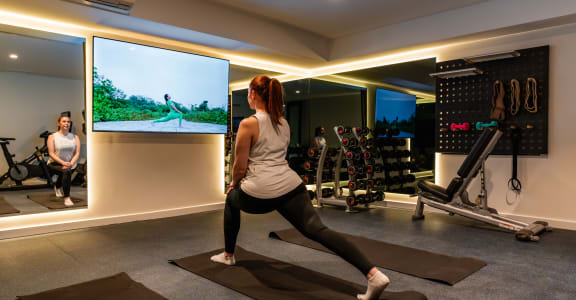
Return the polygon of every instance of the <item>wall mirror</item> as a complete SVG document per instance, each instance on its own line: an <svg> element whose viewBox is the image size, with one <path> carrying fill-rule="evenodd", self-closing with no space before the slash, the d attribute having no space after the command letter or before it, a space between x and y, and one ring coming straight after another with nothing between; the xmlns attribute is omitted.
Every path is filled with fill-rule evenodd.
<svg viewBox="0 0 576 300"><path fill-rule="evenodd" d="M289 158L290 166L311 183L316 181L315 174L306 168L307 156L305 151L314 146L314 139L318 128L323 127L326 132L324 136L328 147L339 148L339 142L333 129L336 125L353 126L367 126L371 128L384 127L393 125L402 129L402 136L406 141L406 147L410 152L410 159L401 159L402 162L411 161L414 167L409 171L416 177L416 181L401 186L415 186L418 180L434 180L434 144L435 80L427 75L434 72L436 60L433 58L317 77L283 82L285 97L285 115L291 126L291 140ZM247 89L232 90L232 126L235 131L241 119L253 114L246 101ZM408 113L393 104L396 97L413 99ZM413 189L398 189L399 185L390 185L386 190L407 194L412 194ZM328 182L334 177L332 173L322 182ZM343 171L340 179L347 180L347 174ZM262 74L256 70L252 75Z"/></svg>
<svg viewBox="0 0 576 300"><path fill-rule="evenodd" d="M0 89L2 93L0 100L0 144L2 152L0 159L0 216L14 216L38 213L87 208L87 170L85 110L85 93L84 38L74 37L0 24Z"/></svg>

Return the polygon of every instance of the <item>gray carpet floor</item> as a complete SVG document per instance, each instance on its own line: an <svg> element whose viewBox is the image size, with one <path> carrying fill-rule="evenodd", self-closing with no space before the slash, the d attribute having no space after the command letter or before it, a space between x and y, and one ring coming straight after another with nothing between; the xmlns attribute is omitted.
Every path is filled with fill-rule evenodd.
<svg viewBox="0 0 576 300"><path fill-rule="evenodd" d="M112 275L119 272L126 272L135 280L170 299L247 299L247 297L169 264L167 260L193 255L223 247L222 210L184 216L115 225L0 241L0 299L13 299L18 295L25 295ZM422 279L390 271L383 270L391 279L390 291L417 290L427 295L431 299L576 299L576 231L557 230L545 234L539 243L516 242L513 235L460 217L429 213L423 222L413 223L410 218L412 211L378 208L349 215L339 208L327 208L317 209L325 224L335 230L448 255L474 257L485 261L489 265L453 286ZM268 232L288 228L289 224L276 212L265 215L243 215L239 244L248 250L365 285L365 279L356 269L333 255L268 238Z"/></svg>

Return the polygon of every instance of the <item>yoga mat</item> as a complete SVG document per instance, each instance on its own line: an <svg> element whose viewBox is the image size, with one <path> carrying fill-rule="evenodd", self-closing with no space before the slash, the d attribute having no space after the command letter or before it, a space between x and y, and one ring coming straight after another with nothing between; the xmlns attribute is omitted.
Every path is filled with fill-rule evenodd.
<svg viewBox="0 0 576 300"><path fill-rule="evenodd" d="M21 212L19 210L14 208L14 207L7 202L5 200L3 196L0 196L0 215L3 214L10 214L17 213Z"/></svg>
<svg viewBox="0 0 576 300"><path fill-rule="evenodd" d="M334 277L254 253L237 246L235 254L236 258L236 265L232 266L211 262L210 257L223 251L223 249L170 261L174 264L184 269L250 297L260 300L272 299L276 300L291 299L356 299L356 295L365 291L366 287ZM417 300L428 299L422 294L414 291L390 292L385 291L379 299L393 299Z"/></svg>
<svg viewBox="0 0 576 300"><path fill-rule="evenodd" d="M18 296L17 299L28 300L74 300L78 299L87 300L126 300L130 299L147 300L168 300L166 298L149 289L140 283L134 281L125 273L120 273L115 275L82 283L47 291L32 295L24 296Z"/></svg>
<svg viewBox="0 0 576 300"><path fill-rule="evenodd" d="M87 200L74 197L70 197L74 204L73 206L64 206L64 198L59 198L52 192L41 192L37 193L31 193L27 195L28 199L38 203L39 204L51 209L60 209L69 208L82 207L87 206Z"/></svg>
<svg viewBox="0 0 576 300"><path fill-rule="evenodd" d="M343 236L359 248L360 251L373 263L379 267L422 278L438 281L452 285L462 280L480 269L487 264L479 259L460 257L454 257L379 241L342 233ZM326 252L333 253L322 245L305 237L295 229L281 230L283 231L270 232L268 237Z"/></svg>

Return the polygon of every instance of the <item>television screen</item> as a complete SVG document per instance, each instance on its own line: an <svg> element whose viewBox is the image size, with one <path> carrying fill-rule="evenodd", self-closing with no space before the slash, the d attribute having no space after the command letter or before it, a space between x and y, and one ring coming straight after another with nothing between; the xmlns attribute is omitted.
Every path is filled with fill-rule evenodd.
<svg viewBox="0 0 576 300"><path fill-rule="evenodd" d="M186 133L227 133L229 61L225 60L171 50L103 38L93 37L93 131L149 132Z"/></svg>
<svg viewBox="0 0 576 300"><path fill-rule="evenodd" d="M399 130L399 134L393 136L395 137L414 138L415 126L416 96L408 94L387 90L376 88L375 126L376 132L383 132L390 129Z"/></svg>

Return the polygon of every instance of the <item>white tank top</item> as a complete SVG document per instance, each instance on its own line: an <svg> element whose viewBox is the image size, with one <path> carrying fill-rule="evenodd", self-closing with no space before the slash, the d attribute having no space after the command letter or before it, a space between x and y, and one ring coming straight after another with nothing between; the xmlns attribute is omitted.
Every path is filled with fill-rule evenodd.
<svg viewBox="0 0 576 300"><path fill-rule="evenodd" d="M71 161L75 153L76 147L75 138L75 134L69 133L65 136L64 136L58 132L53 133L54 139L55 152L58 157L62 160L67 162ZM50 157L49 162L54 162ZM77 166L75 165L72 167L74 168Z"/></svg>
<svg viewBox="0 0 576 300"><path fill-rule="evenodd" d="M281 125L278 126L278 134L275 130L267 113L263 112L258 112L254 115L258 121L259 133L257 142L251 147L248 160L248 167L246 175L241 184L241 189L247 194L253 197L264 199L269 199L282 196L293 190L300 185L302 181L298 174L290 168L286 159L287 150L290 140L290 130L289 125L284 118L280 119Z"/></svg>

